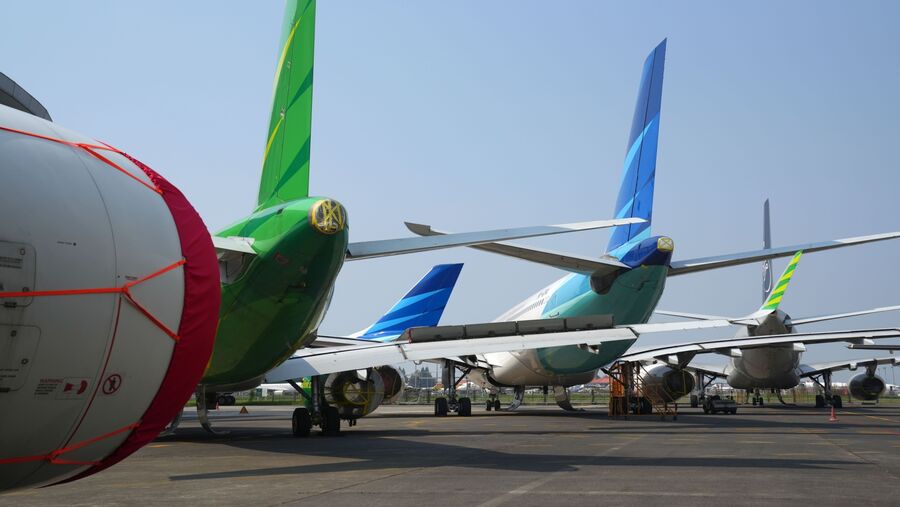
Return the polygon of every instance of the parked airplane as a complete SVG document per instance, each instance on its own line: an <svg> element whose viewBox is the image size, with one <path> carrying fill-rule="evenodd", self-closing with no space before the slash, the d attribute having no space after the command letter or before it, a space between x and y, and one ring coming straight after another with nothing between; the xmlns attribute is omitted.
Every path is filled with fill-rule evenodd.
<svg viewBox="0 0 900 507"><path fill-rule="evenodd" d="M566 387L591 382L599 368L622 356L641 333L726 326L733 324L729 319L688 323L645 324L657 304L668 277L793 255L798 249L810 252L897 238L898 232L775 248L672 262L674 243L670 237L650 235L666 41L662 42L650 53L644 64L615 213L617 218L642 218L644 222L615 227L605 255L593 258L495 242L472 247L560 268L571 273L515 306L491 324L411 330L403 336L415 341L437 337L464 338L492 333L519 334L533 346L525 350L512 350L509 342L488 352L464 351L457 340L455 349L440 348L442 360L446 363L444 385L453 385L457 368L486 387L515 387L517 397L511 408L520 405L527 386L552 386L559 406L572 410ZM266 376L270 382L416 359L432 359L423 355L409 356L406 349L410 344L387 344L379 348L353 347L300 351ZM608 328L602 346L546 346L537 342L541 335L530 332L564 330L568 322L584 324L577 319L592 319L591 326ZM468 406L468 399L458 399L451 388L448 399L436 399L435 415L445 415L450 410ZM446 235L426 225L406 224L415 233L425 236ZM856 340L869 335L859 332L841 334L843 340ZM501 407L496 397L485 404L488 410ZM881 331L879 337L895 336L898 330Z"/></svg>
<svg viewBox="0 0 900 507"><path fill-rule="evenodd" d="M367 341L376 342L392 341L410 326L434 326L438 324L462 269L463 264L442 264L435 266L422 278L378 320L366 328L346 337L318 335L313 347L354 344ZM396 400L403 392L404 380L399 372L391 366L380 366L359 372L354 370L332 374L324 379L324 397L327 404L336 408L341 419L355 419L369 413L381 404ZM310 386L301 387L300 383L293 381L278 383L265 383L242 390L258 389L262 395L298 393L311 401ZM227 406L236 404L235 396L230 391L218 394L217 404ZM165 434L172 434L182 419L180 413ZM340 420L334 418L334 425Z"/></svg>
<svg viewBox="0 0 900 507"><path fill-rule="evenodd" d="M794 388L805 378L810 378L818 384L824 393L816 396L816 406L823 406L827 403L837 407L842 405L841 397L832 392L831 374L835 371L865 367L866 372L856 376L849 382L849 393L854 397L865 400L877 399L885 389L885 381L875 374L875 368L880 364L899 364L892 358L842 361L810 365L800 364L801 355L809 344L848 341L862 343L867 334L851 340L841 333L813 333L801 335L794 334L797 326L855 316L898 310L900 305L853 312L805 318L792 318L779 308L802 254L799 250L791 260L776 284L772 285L770 260L764 264L763 305L755 312L745 317L725 319L743 328L736 335L736 340L747 339L744 346L732 339L724 343L706 342L663 346L622 356L620 361L638 361L646 364L665 363L648 370L646 381L659 388L647 390L664 402L671 402L693 391L690 405L697 406L704 393L707 384L717 378L725 378L731 387L752 392L752 403L762 405L763 401L760 390L777 390ZM731 356L731 364L723 367L697 365L692 363L695 355L703 353L727 354ZM723 317L665 311L655 313L700 320L720 321ZM764 205L764 247L769 248L771 240L768 199ZM776 339L755 339L761 336L783 335Z"/></svg>
<svg viewBox="0 0 900 507"><path fill-rule="evenodd" d="M418 238L350 243L346 210L334 200L308 196L308 177L315 2L293 0L289 2L257 209L251 215L210 238L203 222L180 192L157 173L121 150L56 125L40 103L4 76L0 76L0 171L3 183L0 208L7 219L0 224L0 341L0 402L2 411L18 416L0 418L0 490L49 484L86 476L117 462L149 441L177 414L198 382L198 411L207 428L206 408L218 392L258 385L264 373L302 346L312 342L331 299L335 278L344 261L474 244L506 238L538 236L641 222L634 218L467 233L446 241ZM337 411L326 411L319 419L338 418Z"/></svg>
<svg viewBox="0 0 900 507"><path fill-rule="evenodd" d="M248 216L214 234L213 240L219 259L221 275L222 307L213 353L197 391L197 411L203 427L212 433L206 412L222 393L245 390L260 385L265 373L299 349L313 342L330 303L336 278L345 261L411 253L515 238L532 237L642 223L639 217L622 217L611 220L463 233L450 238L407 238L349 243L348 212L334 199L309 195L309 183L315 16L315 0L288 0L275 83L273 102L256 209ZM334 407L326 407L325 411L313 413L313 421L320 426L337 424L338 413ZM318 379L313 379L314 390L318 390Z"/></svg>

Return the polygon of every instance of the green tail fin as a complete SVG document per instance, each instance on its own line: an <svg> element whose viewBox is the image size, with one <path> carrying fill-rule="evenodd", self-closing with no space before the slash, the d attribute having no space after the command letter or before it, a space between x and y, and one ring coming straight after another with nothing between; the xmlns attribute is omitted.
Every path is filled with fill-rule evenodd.
<svg viewBox="0 0 900 507"><path fill-rule="evenodd" d="M272 110L264 157L258 200L258 209L308 196L309 188L309 176L315 19L315 0L287 0L281 44L281 51L275 78Z"/></svg>
<svg viewBox="0 0 900 507"><path fill-rule="evenodd" d="M778 307L791 279L802 254L802 249L794 255L769 296L760 308L760 311L775 311Z"/></svg>

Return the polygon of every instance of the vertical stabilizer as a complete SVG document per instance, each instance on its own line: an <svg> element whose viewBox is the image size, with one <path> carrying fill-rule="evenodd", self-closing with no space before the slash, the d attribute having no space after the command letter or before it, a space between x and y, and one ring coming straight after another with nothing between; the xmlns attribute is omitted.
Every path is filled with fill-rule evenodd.
<svg viewBox="0 0 900 507"><path fill-rule="evenodd" d="M382 317L370 327L354 335L359 338L380 341L391 341L410 327L433 326L437 325L448 302L451 294L462 268L463 264L445 264L434 266L417 284Z"/></svg>
<svg viewBox="0 0 900 507"><path fill-rule="evenodd" d="M660 114L666 46L664 39L648 56L644 64L631 130L628 142L619 194L614 212L617 218L636 217L646 219L644 223L615 227L606 251L613 255L620 256L634 244L650 236Z"/></svg>
<svg viewBox="0 0 900 507"><path fill-rule="evenodd" d="M274 82L273 101L268 134L264 153L263 166L258 199L258 210L280 203L308 196L310 151L315 17L315 0L287 0L279 59Z"/></svg>
<svg viewBox="0 0 900 507"><path fill-rule="evenodd" d="M772 283L772 259L768 259L764 262L763 275L763 292L762 301L765 302L768 298L773 288ZM767 198L764 203L764 220L763 235L764 249L771 249L770 214L769 201Z"/></svg>
<svg viewBox="0 0 900 507"><path fill-rule="evenodd" d="M778 309L780 303L798 264L802 254L802 250L795 253L787 267L785 269L771 293L760 308L758 313L765 312L772 312Z"/></svg>

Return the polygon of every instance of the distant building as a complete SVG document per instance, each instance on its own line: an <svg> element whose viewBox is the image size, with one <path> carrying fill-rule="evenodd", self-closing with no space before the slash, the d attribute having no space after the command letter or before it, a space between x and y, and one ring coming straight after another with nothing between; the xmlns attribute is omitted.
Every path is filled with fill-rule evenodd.
<svg viewBox="0 0 900 507"><path fill-rule="evenodd" d="M409 376L408 381L408 385L414 388L421 389L432 389L438 381L427 367L422 367L424 368L417 369L411 374Z"/></svg>

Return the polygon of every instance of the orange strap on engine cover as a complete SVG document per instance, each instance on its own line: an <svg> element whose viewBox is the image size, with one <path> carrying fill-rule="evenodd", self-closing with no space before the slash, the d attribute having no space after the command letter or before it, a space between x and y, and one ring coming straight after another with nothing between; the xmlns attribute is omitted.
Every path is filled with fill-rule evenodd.
<svg viewBox="0 0 900 507"><path fill-rule="evenodd" d="M104 439L109 438L138 427L140 423L134 423L99 436L58 449L46 454L11 458L0 458L0 464L9 464L38 461L47 461L52 464L71 465L93 465L99 463L96 461L83 461L60 459L59 456L66 453L71 452Z"/></svg>
<svg viewBox="0 0 900 507"><path fill-rule="evenodd" d="M17 298L63 296L98 294L121 294L127 301L171 338L176 341L180 340L178 335L158 319L135 299L129 289L139 284L160 276L185 264L186 260L182 259L148 275L127 283L120 287L75 289L35 291L0 292L0 299Z"/></svg>
<svg viewBox="0 0 900 507"><path fill-rule="evenodd" d="M89 154L94 157L117 170L158 194L163 194L161 189L142 180L122 167L100 154L97 150L103 150L110 151L125 156L123 152L105 143L101 145L74 142L7 127L0 126L0 130L24 135L66 145L84 150Z"/></svg>

